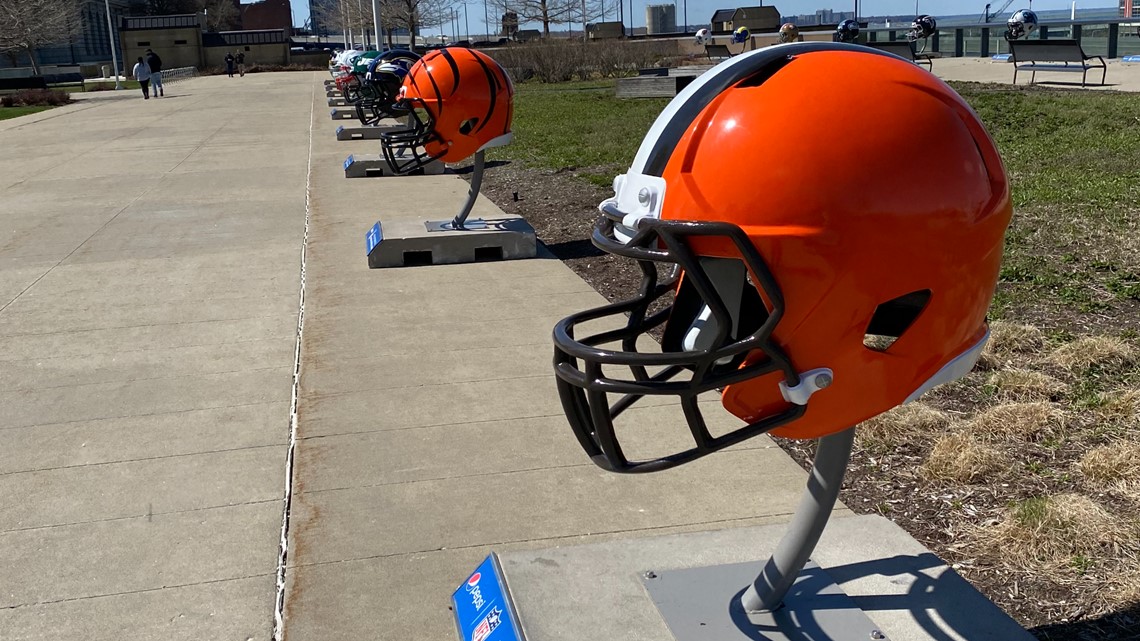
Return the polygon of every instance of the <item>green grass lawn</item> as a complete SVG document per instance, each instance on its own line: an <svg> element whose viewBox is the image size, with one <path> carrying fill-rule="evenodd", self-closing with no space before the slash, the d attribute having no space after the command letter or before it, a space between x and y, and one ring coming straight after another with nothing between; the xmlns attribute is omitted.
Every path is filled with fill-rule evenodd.
<svg viewBox="0 0 1140 641"><path fill-rule="evenodd" d="M1015 209L1014 221L1008 233L1003 282L994 305L994 316L1038 320L1042 311L1048 316L1124 311L1140 299L1140 94L1009 87L955 82L954 86L978 112L999 146L1011 179ZM644 134L669 100L663 99L618 100L613 94L614 81L550 84L522 83L517 86L514 127L516 142L496 154L543 169L567 169L597 185L606 186L629 165Z"/></svg>
<svg viewBox="0 0 1140 641"><path fill-rule="evenodd" d="M35 106L33 107L0 107L0 120L4 120L47 110L53 108L48 106Z"/></svg>

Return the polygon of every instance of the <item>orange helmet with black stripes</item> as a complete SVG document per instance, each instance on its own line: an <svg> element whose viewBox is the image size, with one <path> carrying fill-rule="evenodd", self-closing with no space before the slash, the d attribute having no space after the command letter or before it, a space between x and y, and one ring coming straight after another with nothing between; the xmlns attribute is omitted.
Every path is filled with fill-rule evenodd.
<svg viewBox="0 0 1140 641"><path fill-rule="evenodd" d="M449 47L428 53L410 69L401 89L401 101L410 114L408 129L381 134L382 147L386 160L393 171L402 174L410 173L435 160L453 163L462 161L485 149L508 144L512 139L511 124L513 112L513 86L504 69L490 57L476 50L460 47Z"/></svg>

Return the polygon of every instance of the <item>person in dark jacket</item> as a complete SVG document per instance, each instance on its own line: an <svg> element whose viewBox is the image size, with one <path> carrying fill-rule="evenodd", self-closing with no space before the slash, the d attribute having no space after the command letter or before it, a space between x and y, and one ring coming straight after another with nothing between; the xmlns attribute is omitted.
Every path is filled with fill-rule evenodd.
<svg viewBox="0 0 1140 641"><path fill-rule="evenodd" d="M235 58L232 52L228 52L224 59L226 65L227 71L229 77L233 77Z"/></svg>
<svg viewBox="0 0 1140 641"><path fill-rule="evenodd" d="M242 78L245 74L245 57L244 52L239 51L236 57L236 61L239 73Z"/></svg>
<svg viewBox="0 0 1140 641"><path fill-rule="evenodd" d="M151 71L150 84L155 97L164 96L164 92L161 73L162 69L162 61L160 57L150 49L146 49L145 59Z"/></svg>

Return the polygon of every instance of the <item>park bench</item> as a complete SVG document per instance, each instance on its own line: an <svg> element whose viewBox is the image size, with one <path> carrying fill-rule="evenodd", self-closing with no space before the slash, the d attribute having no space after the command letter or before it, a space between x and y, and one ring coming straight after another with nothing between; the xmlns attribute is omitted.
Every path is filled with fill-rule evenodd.
<svg viewBox="0 0 1140 641"><path fill-rule="evenodd" d="M912 62L918 65L925 65L928 69L932 71L932 60L935 56L927 53L917 54L912 42L904 40L899 41L867 42L865 46L896 55Z"/></svg>
<svg viewBox="0 0 1140 641"><path fill-rule="evenodd" d="M705 46L706 54L709 59L718 59L731 58L733 55L726 45L706 44Z"/></svg>
<svg viewBox="0 0 1140 641"><path fill-rule="evenodd" d="M76 86L84 86L84 78L82 74L73 72L74 73L51 74L47 74L43 76L46 83L49 87Z"/></svg>
<svg viewBox="0 0 1140 641"><path fill-rule="evenodd" d="M4 78L0 78L0 91L13 91L27 89L47 89L47 82L43 76L24 76L26 77Z"/></svg>
<svg viewBox="0 0 1140 641"><path fill-rule="evenodd" d="M1104 85L1107 71L1105 62L1102 57L1085 54L1079 42L1073 39L1021 40L1010 41L1011 60L1014 64L1014 72L1013 83L1016 84L1018 70L1031 70L1030 85L1035 82L1036 71L1082 72L1082 87L1086 86L1087 73L1089 69L1102 68L1102 79L1100 85Z"/></svg>
<svg viewBox="0 0 1140 641"><path fill-rule="evenodd" d="M63 73L61 74L46 74L38 76L28 76L12 78L0 78L0 91L12 91L28 89L47 89L51 87L72 86L83 86L84 79L81 73Z"/></svg>

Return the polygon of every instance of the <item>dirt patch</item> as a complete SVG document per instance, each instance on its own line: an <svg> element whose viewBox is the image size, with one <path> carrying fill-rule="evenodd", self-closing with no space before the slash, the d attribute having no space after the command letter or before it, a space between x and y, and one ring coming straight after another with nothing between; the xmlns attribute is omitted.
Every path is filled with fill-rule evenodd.
<svg viewBox="0 0 1140 641"><path fill-rule="evenodd" d="M1136 325L1136 301L1124 301L1113 310L1081 315L1049 304L1008 310L1007 319L1029 325L1004 327L981 366L964 380L929 392L918 406L898 410L900 417L882 416L861 429L840 499L856 513L885 515L941 557L982 592L1042 640L1140 641L1140 573L1130 552L1110 549L1103 559L1073 553L1051 571L1016 566L984 538L1014 531L1009 520L1051 497L1093 496L1097 515L1140 515L1136 492L1090 487L1083 478L1100 463L1083 458L1088 451L1124 438L1140 439L1140 426L1132 420L1134 402L1119 386L1140 386L1137 373L1106 379L1094 356L1117 368L1136 356L1114 339L1055 350L1039 327L1071 344L1078 334L1128 331ZM601 253L589 241L599 202L613 193L580 178L584 168L553 171L529 168L517 162L503 162L487 169L482 192L506 212L523 216L534 227L540 241L588 283L611 301L630 297L641 279L634 263ZM814 455L815 442L777 439L777 443L806 469ZM1019 422L1016 429L984 430L986 421L1002 417ZM971 460L950 457L965 439L977 450Z"/></svg>

